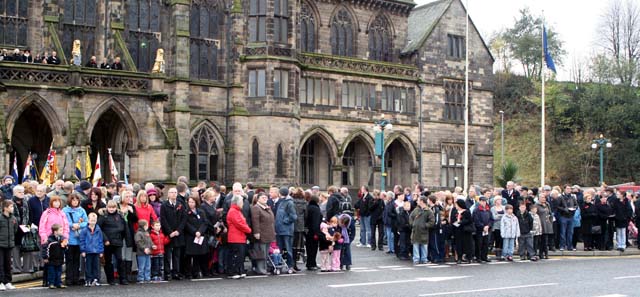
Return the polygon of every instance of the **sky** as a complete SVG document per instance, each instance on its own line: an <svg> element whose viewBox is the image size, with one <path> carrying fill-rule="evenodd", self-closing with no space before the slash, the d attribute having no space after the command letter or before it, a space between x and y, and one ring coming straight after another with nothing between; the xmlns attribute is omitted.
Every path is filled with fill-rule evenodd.
<svg viewBox="0 0 640 297"><path fill-rule="evenodd" d="M544 14L547 26L555 30L564 44L564 48L567 53L564 57L562 66L556 66L559 80L571 80L570 69L573 61L583 61L590 56L597 45L597 29L602 15L611 0L461 0L467 7L471 18L486 42L495 32L513 25L520 9L528 7L533 15ZM413 0L419 5L433 2L433 0Z"/></svg>

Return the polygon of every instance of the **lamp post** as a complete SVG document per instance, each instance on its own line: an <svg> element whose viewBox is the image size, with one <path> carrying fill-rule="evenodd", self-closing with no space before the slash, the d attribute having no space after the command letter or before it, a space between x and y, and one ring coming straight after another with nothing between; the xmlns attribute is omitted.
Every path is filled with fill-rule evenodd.
<svg viewBox="0 0 640 297"><path fill-rule="evenodd" d="M501 116L501 166L504 167L504 111L500 110L499 112Z"/></svg>
<svg viewBox="0 0 640 297"><path fill-rule="evenodd" d="M380 137L376 136L376 144L377 148L376 152L381 156L381 191L385 191L385 179L386 175L385 168L385 155L384 132L386 130L391 130L393 126L390 121L386 120L384 114L382 114L382 118L374 122L374 126L373 128L376 133L380 133Z"/></svg>
<svg viewBox="0 0 640 297"><path fill-rule="evenodd" d="M594 140L591 146L592 149L596 149L599 148L600 164L600 185L602 185L604 181L603 159L604 153L604 148L611 148L612 144L608 139L604 138L602 134L600 134L599 138Z"/></svg>

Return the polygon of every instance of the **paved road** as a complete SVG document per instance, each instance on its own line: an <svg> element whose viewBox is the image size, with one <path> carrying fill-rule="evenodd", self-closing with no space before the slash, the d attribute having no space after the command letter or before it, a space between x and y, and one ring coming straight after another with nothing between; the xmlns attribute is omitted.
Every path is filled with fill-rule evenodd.
<svg viewBox="0 0 640 297"><path fill-rule="evenodd" d="M360 248L354 248L355 264L351 272L337 273L314 273L305 271L294 275L251 277L243 280L211 279L153 284L90 288L78 287L61 290L52 290L39 288L21 289L15 292L2 292L3 296L139 296L146 297L175 296L266 296L415 296L564 296L640 296L638 285L640 278L640 257L594 258L559 258L538 262L494 262L490 264L412 266L410 262L401 262L381 252Z"/></svg>

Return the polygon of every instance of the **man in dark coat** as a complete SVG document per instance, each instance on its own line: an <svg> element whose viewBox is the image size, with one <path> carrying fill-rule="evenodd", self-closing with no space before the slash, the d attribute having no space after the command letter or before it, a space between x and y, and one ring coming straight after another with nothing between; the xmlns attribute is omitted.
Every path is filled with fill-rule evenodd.
<svg viewBox="0 0 640 297"><path fill-rule="evenodd" d="M61 61L59 57L57 57L57 53L56 51L52 51L51 56L50 55L47 59L47 64L54 65L58 65L62 62Z"/></svg>
<svg viewBox="0 0 640 297"><path fill-rule="evenodd" d="M328 221L333 217L340 214L340 205L343 200L343 196L339 193L337 187L333 186L330 186L327 191L329 195L326 208L327 214L327 221Z"/></svg>
<svg viewBox="0 0 640 297"><path fill-rule="evenodd" d="M512 205L514 208L514 213L518 208L519 210L519 205L518 201L520 196L520 193L514 189L514 185L515 185L513 181L508 181L507 184L507 188L503 190L502 189L501 196L506 199L508 204Z"/></svg>
<svg viewBox="0 0 640 297"><path fill-rule="evenodd" d="M371 250L375 250L377 246L377 248L382 251L383 250L384 230L383 222L384 202L386 198L386 193L382 192L379 196L369 201L368 206L371 213L371 238L370 240ZM378 239L376 243L376 229L378 234Z"/></svg>
<svg viewBox="0 0 640 297"><path fill-rule="evenodd" d="M46 195L46 186L42 184L37 186L36 191L36 195L32 196L28 201L30 217L31 224L39 225L42 214L49 206L49 199Z"/></svg>
<svg viewBox="0 0 640 297"><path fill-rule="evenodd" d="M314 271L318 269L316 261L320 236L323 236L320 227L322 220L322 214L319 207L319 201L318 197L314 195L311 198L307 207L307 215L305 219L305 227L308 231L306 237L306 243L307 261L306 266L308 270Z"/></svg>
<svg viewBox="0 0 640 297"><path fill-rule="evenodd" d="M164 276L165 280L169 280L171 278L178 280L182 278L179 274L182 256L181 251L185 245L184 232L186 221L186 210L184 206L177 201L177 191L175 187L168 190L168 200L163 203L161 207L161 225L164 234L170 238L170 243L165 246L164 267Z"/></svg>
<svg viewBox="0 0 640 297"><path fill-rule="evenodd" d="M111 69L116 70L123 70L123 65L122 65L120 57L115 57L114 62L111 66Z"/></svg>
<svg viewBox="0 0 640 297"><path fill-rule="evenodd" d="M360 242L355 246L360 247L370 247L369 243L371 236L371 232L369 204L370 201L373 200L373 196L369 193L369 189L367 185L362 186L360 192L362 196L360 200L356 203L355 208L359 211L360 221Z"/></svg>

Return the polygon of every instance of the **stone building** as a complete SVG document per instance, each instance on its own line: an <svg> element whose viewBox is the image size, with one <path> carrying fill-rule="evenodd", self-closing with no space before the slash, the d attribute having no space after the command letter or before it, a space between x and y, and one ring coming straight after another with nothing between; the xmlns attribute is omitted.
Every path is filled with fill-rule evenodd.
<svg viewBox="0 0 640 297"><path fill-rule="evenodd" d="M253 181L257 184L343 185L355 188L366 183L379 188L381 159L374 154L373 122L384 116L393 123L393 129L385 132L387 184L409 185L418 180L432 188L462 185L464 91L465 9L460 0L440 0L419 7L411 0L30 0L8 0L0 13L0 48L30 50L33 56L56 51L63 62L59 66L0 61L0 103L4 106L0 116L0 165L8 172L15 158L21 169L30 151L41 171L50 145L56 148L61 175L71 178L77 157L84 166L87 150L94 164L100 151L103 175L108 181L107 149L111 147L120 175L127 174L130 181L174 181L179 176L216 182ZM469 40L470 72L470 183L492 184L492 71L493 57L471 21ZM72 42L80 39L83 65L95 54L98 64L121 57L124 71L98 69L71 65ZM158 48L163 48L166 73L150 73Z"/></svg>

